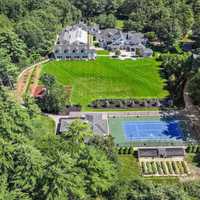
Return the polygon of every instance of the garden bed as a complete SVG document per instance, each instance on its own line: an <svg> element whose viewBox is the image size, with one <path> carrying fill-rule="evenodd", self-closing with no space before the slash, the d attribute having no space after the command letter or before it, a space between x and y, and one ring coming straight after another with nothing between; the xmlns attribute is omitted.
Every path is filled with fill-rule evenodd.
<svg viewBox="0 0 200 200"><path fill-rule="evenodd" d="M154 160L151 160L147 161L140 161L141 172L143 176L186 176L191 173L190 172L190 171L187 164L184 160L173 160L175 161L170 160L166 160L160 161L162 160L156 161L158 160L152 161Z"/></svg>

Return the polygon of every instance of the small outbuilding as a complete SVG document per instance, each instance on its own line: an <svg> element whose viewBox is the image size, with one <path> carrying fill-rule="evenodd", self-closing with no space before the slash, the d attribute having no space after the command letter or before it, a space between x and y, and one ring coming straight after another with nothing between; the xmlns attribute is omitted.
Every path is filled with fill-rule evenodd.
<svg viewBox="0 0 200 200"><path fill-rule="evenodd" d="M139 148L138 151L138 158L162 158L179 157L184 157L185 155L185 149L180 147L172 147L174 148L170 147L162 148L158 147L160 148Z"/></svg>

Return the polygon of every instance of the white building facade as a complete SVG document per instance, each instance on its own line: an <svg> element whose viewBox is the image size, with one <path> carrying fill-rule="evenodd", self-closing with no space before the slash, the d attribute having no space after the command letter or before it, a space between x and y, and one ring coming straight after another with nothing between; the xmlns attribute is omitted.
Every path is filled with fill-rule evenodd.
<svg viewBox="0 0 200 200"><path fill-rule="evenodd" d="M92 43L92 37L88 32L88 31L83 29L78 23L77 25L66 27L59 35L54 48L54 53L55 59L69 59L67 60L74 59L95 59L96 57L96 50L91 47Z"/></svg>

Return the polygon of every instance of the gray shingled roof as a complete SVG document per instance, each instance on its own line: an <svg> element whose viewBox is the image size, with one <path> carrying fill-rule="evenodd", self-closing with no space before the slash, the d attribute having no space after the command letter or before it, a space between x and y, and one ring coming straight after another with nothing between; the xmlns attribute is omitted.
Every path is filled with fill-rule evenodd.
<svg viewBox="0 0 200 200"><path fill-rule="evenodd" d="M102 114L96 113L93 114L87 114L82 120L90 124L92 128L94 133L100 135L104 136L102 135L108 134L108 131L107 120L105 120L102 118ZM77 119L74 118L61 118L59 122L58 128L58 132L60 133L64 132L68 130L68 128L73 121Z"/></svg>
<svg viewBox="0 0 200 200"><path fill-rule="evenodd" d="M144 157L168 157L183 156L185 155L185 151L184 148L177 148L173 147L175 148L151 148L153 149L149 148L139 148L138 151L138 156L139 158Z"/></svg>

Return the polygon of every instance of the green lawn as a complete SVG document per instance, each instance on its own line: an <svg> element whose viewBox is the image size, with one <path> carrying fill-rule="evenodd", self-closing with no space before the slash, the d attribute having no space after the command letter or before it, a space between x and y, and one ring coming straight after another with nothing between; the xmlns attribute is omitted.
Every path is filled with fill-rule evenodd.
<svg viewBox="0 0 200 200"><path fill-rule="evenodd" d="M105 50L98 50L96 51L97 55L109 55L109 51Z"/></svg>
<svg viewBox="0 0 200 200"><path fill-rule="evenodd" d="M136 157L132 155L119 155L118 158L120 166L119 172L119 176L120 180L128 181L131 180L140 178L145 180L146 181L151 181L155 183L161 184L170 185L174 184L179 183L179 179L176 177L148 177L148 178L141 176L139 165L138 161Z"/></svg>
<svg viewBox="0 0 200 200"><path fill-rule="evenodd" d="M138 159L131 155L119 155L118 158L120 166L119 173L119 178L122 180L126 180L124 181L135 179L141 177L140 173L139 164L137 160Z"/></svg>
<svg viewBox="0 0 200 200"><path fill-rule="evenodd" d="M51 135L55 134L55 122L50 118L46 116L40 115L38 115L37 118L35 118L32 122L34 129L34 133L35 137L38 137L50 134Z"/></svg>
<svg viewBox="0 0 200 200"><path fill-rule="evenodd" d="M54 61L47 63L42 66L42 73L47 73L55 76L58 81L64 85L68 85L72 86L71 102L75 104L81 104L85 110L88 104L92 101L97 99L104 98L161 98L166 96L169 93L163 89L165 82L160 78L159 69L160 71L159 64L154 58L139 59L135 61L131 60L126 60L124 61L113 59L106 57L100 57L95 60L89 61Z"/></svg>

